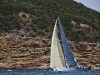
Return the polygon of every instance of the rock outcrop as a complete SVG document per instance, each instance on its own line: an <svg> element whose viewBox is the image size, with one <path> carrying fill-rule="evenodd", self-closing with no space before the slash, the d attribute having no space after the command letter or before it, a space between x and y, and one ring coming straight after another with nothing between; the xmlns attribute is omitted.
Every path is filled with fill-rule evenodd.
<svg viewBox="0 0 100 75"><path fill-rule="evenodd" d="M16 32L6 33L2 33L2 35L0 37L0 69L28 69L32 70L37 69L49 69L50 63L50 53L51 39L44 38L46 37L44 36L45 37L37 36L35 37L27 36L27 31L26 34L23 30L23 33L24 36L21 35L22 33L21 34L22 31L18 31ZM95 69L100 69L100 43L95 43L81 42L77 42L69 41L69 43L73 51L74 55L79 63L81 65L83 65L88 66L86 65L91 64L93 65Z"/></svg>

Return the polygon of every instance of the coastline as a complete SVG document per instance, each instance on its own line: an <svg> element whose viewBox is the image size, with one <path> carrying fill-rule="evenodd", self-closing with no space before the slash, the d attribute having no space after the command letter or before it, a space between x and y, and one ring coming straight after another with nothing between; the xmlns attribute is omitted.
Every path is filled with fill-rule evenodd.
<svg viewBox="0 0 100 75"><path fill-rule="evenodd" d="M33 67L29 68L31 67L23 68L14 67L16 68L12 67L14 68L12 68L0 67L0 71L1 71L4 70L2 71L7 70L12 70L10 71L17 70L28 70L32 71L39 70L53 70L49 67L51 66L47 66L45 67ZM90 70L88 71L100 71L100 67L94 67Z"/></svg>

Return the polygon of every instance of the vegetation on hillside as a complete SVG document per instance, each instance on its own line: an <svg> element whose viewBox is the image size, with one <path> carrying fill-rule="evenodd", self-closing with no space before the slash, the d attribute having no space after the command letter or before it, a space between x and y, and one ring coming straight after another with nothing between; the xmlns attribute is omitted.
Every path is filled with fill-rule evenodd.
<svg viewBox="0 0 100 75"><path fill-rule="evenodd" d="M0 31L6 31L14 29L19 29L24 28L22 25L22 24L27 25L29 25L26 27L28 31L30 29L34 29L35 32L36 30L35 26L36 27L37 27L41 30L47 29L47 28L51 27L52 30L54 25L56 17L59 16L61 19L61 21L65 32L69 40L77 41L81 41L96 42L100 41L100 13L86 7L83 4L79 3L78 3L72 0L39 0L0 0ZM20 11L25 13L30 14L36 17L36 19L33 17L31 22L23 21L19 16ZM89 26L90 27L84 28L83 28L79 25L81 24L85 24ZM73 20L75 23L74 25L72 22ZM38 34L42 34L39 32L38 30ZM26 17L24 14L23 17ZM43 33L42 33L43 35L45 34Z"/></svg>

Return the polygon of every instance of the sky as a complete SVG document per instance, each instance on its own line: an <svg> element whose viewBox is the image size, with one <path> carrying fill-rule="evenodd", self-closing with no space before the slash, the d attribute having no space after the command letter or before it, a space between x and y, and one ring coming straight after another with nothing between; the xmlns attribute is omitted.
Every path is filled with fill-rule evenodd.
<svg viewBox="0 0 100 75"><path fill-rule="evenodd" d="M100 12L100 0L73 0L83 4L88 7Z"/></svg>

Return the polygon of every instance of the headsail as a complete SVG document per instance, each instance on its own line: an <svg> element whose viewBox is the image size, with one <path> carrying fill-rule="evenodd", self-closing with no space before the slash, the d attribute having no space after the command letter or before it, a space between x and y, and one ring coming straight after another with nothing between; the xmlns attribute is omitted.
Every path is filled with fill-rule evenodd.
<svg viewBox="0 0 100 75"><path fill-rule="evenodd" d="M63 54L61 46L58 38L57 31L57 27L56 26L57 22L56 20L53 33L52 37L51 48L51 52L50 63L50 67L52 68L56 68L54 67L58 68L61 68L66 67Z"/></svg>
<svg viewBox="0 0 100 75"><path fill-rule="evenodd" d="M63 49L64 50L64 54L65 60L67 67L70 67L79 66L75 58L74 57L74 56L68 43L63 30L60 19L58 16L58 22L60 30L61 37Z"/></svg>

